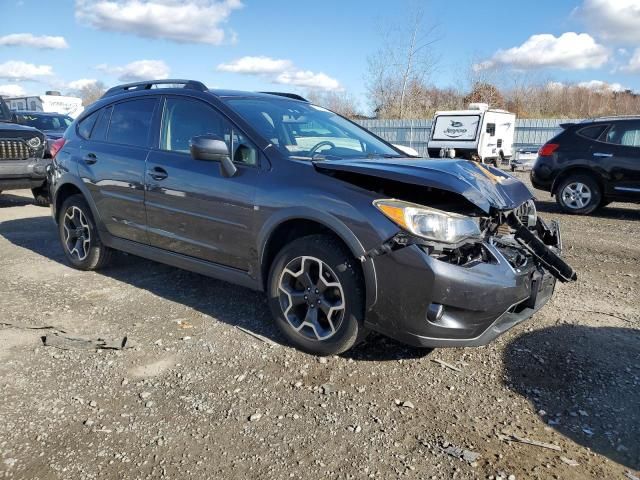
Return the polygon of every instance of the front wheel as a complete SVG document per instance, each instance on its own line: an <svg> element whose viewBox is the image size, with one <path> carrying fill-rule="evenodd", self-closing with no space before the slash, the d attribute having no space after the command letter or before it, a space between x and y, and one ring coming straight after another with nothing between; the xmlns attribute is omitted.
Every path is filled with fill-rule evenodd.
<svg viewBox="0 0 640 480"><path fill-rule="evenodd" d="M341 353L349 349L367 334L363 324L364 314L364 292L362 274L352 255L341 242L328 235L313 235L298 239L285 246L277 255L270 270L268 290L271 311L277 325L288 341L301 350L316 355L329 355Z"/></svg>
<svg viewBox="0 0 640 480"><path fill-rule="evenodd" d="M93 216L89 207L83 196L78 194L71 196L64 201L59 213L58 221L59 235L65 255L70 263L76 268L82 270L94 270L105 266L111 258L112 250L105 246L100 240Z"/></svg>
<svg viewBox="0 0 640 480"><path fill-rule="evenodd" d="M601 202L601 193L600 188L596 181L588 175L580 174L576 175L572 175L563 180L556 191L556 201L562 210L568 213L577 214L587 214L591 213L598 208Z"/></svg>

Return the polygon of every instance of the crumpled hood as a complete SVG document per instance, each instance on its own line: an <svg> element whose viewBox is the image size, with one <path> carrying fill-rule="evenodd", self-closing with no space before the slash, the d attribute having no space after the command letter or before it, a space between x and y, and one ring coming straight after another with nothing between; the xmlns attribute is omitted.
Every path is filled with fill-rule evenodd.
<svg viewBox="0 0 640 480"><path fill-rule="evenodd" d="M534 196L524 183L499 169L467 160L399 159L395 158L387 159L377 159L314 161L314 166L320 171L338 171L355 173L393 180L409 184L435 188L460 194L488 214L492 208L500 210L511 210Z"/></svg>
<svg viewBox="0 0 640 480"><path fill-rule="evenodd" d="M8 123L0 122L0 138L30 138L33 136L38 136L44 139L44 135L38 130L32 127L13 123Z"/></svg>

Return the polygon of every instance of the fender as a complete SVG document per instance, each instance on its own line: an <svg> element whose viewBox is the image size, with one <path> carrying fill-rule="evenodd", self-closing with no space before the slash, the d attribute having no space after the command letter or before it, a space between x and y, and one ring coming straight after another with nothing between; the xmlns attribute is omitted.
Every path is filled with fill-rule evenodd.
<svg viewBox="0 0 640 480"><path fill-rule="evenodd" d="M100 232L106 232L106 229L92 197L86 185L77 177L67 173L65 173L56 177L51 184L51 206L53 219L57 221L58 212L55 210L56 208L58 192L66 185L72 185L78 189L81 192L90 208L97 227Z"/></svg>
<svg viewBox="0 0 640 480"><path fill-rule="evenodd" d="M348 247L356 260L366 254L365 248L353 232L341 221L331 214L306 207L297 207L278 211L268 218L259 230L257 237L257 248L260 268L263 264L265 248L272 234L278 226L287 221L294 220L306 220L316 222L333 231ZM374 261L362 263L366 292L366 308L370 309L377 301L377 281Z"/></svg>

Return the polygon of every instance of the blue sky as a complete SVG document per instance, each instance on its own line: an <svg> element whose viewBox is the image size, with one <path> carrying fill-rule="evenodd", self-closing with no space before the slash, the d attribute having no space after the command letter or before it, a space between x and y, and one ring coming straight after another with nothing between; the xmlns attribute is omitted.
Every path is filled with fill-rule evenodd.
<svg viewBox="0 0 640 480"><path fill-rule="evenodd" d="M200 79L211 87L258 90L273 89L304 91L309 88L346 90L363 100L367 57L376 51L381 42L380 26L402 22L411 3L400 1L351 0L312 2L281 0L109 0L0 0L2 15L0 26L0 93L40 93L51 88L67 91L93 80L102 80L107 86L146 76ZM467 70L474 61L481 71L516 72L538 82L588 83L595 88L628 88L640 91L640 0L498 0L468 1L432 0L423 2L427 24L437 23L439 41L433 46L441 61L431 80L437 86L462 86L468 79Z"/></svg>

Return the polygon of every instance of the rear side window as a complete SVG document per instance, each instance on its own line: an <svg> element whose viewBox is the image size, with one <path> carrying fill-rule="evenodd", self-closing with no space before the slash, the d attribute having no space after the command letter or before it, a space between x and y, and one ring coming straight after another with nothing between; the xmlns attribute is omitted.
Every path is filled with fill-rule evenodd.
<svg viewBox="0 0 640 480"><path fill-rule="evenodd" d="M599 138L604 131L609 125L596 125L580 129L577 133L581 136L590 139L595 140Z"/></svg>
<svg viewBox="0 0 640 480"><path fill-rule="evenodd" d="M120 103L114 105L107 138L110 142L127 145L144 147L148 145L148 140L152 119L153 113L157 100L150 98L138 99Z"/></svg>
<svg viewBox="0 0 640 480"><path fill-rule="evenodd" d="M103 141L106 139L106 135L113 108L109 106L110 107L103 108L90 137L93 140L98 140Z"/></svg>
<svg viewBox="0 0 640 480"><path fill-rule="evenodd" d="M614 123L606 135L606 141L613 144L625 146L640 147L640 122L634 121L632 122Z"/></svg>
<svg viewBox="0 0 640 480"><path fill-rule="evenodd" d="M78 135L85 139L89 139L93 128L99 115L100 111L96 111L85 118L78 123Z"/></svg>

